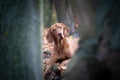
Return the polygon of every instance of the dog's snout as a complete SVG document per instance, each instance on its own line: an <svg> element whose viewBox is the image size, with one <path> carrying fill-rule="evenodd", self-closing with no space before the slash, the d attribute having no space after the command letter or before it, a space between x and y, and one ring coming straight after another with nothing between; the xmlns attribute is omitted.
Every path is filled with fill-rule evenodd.
<svg viewBox="0 0 120 80"><path fill-rule="evenodd" d="M62 36L62 33L59 33L58 36Z"/></svg>

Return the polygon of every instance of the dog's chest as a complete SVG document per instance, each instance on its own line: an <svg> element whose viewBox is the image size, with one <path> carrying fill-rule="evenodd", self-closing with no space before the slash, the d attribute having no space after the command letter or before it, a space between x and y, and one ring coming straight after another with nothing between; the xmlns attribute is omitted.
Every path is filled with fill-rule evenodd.
<svg viewBox="0 0 120 80"><path fill-rule="evenodd" d="M69 54L70 56L69 47L62 46L58 46L60 47L56 49L55 48L57 56L62 59L69 58L70 57Z"/></svg>
<svg viewBox="0 0 120 80"><path fill-rule="evenodd" d="M54 47L54 52L53 56L60 59L71 58L70 44L68 43L67 39L63 39L61 42L61 43L56 44Z"/></svg>

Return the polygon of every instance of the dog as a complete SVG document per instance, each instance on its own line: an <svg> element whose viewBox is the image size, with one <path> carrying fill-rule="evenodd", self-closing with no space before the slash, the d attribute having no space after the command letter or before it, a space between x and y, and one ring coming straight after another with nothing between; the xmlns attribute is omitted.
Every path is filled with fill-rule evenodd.
<svg viewBox="0 0 120 80"><path fill-rule="evenodd" d="M44 77L48 72L50 72L51 67L57 63L59 61L60 61L60 65L58 66L58 70L61 70L59 71L66 69L66 64L69 63L69 62L71 58L75 53L75 51L78 49L79 45L78 47L79 38L74 39L69 36L69 31L70 31L69 29L65 24L61 23L56 23L52 25L49 29L47 35L47 39L49 43L54 43L53 49L49 62L50 60L49 65L49 66L44 73Z"/></svg>

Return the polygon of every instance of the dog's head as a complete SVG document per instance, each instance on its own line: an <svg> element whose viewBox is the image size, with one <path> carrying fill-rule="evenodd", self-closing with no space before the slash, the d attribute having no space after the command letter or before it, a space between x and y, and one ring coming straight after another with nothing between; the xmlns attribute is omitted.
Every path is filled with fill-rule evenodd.
<svg viewBox="0 0 120 80"><path fill-rule="evenodd" d="M69 36L69 28L65 25L62 23L56 23L52 25L49 30L47 36L48 41L51 43L55 40L60 40L64 38Z"/></svg>

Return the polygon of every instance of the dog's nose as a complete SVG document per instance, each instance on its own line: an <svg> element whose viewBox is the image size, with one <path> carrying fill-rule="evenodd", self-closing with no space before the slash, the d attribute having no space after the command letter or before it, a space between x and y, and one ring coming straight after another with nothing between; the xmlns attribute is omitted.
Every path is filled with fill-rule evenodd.
<svg viewBox="0 0 120 80"><path fill-rule="evenodd" d="M62 36L62 33L59 33L58 36Z"/></svg>

